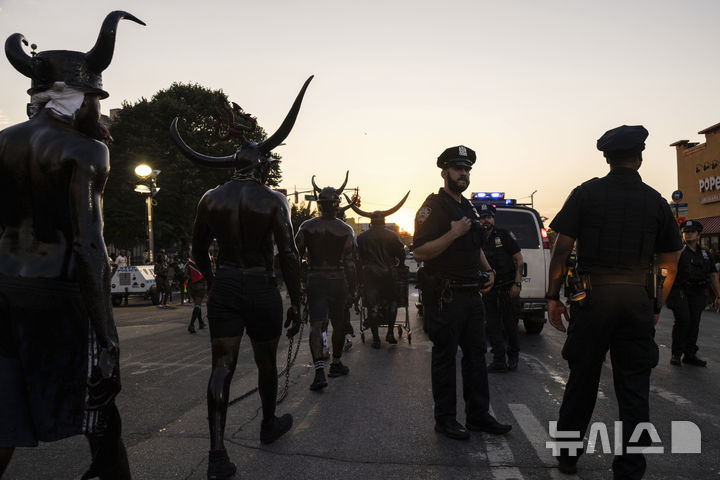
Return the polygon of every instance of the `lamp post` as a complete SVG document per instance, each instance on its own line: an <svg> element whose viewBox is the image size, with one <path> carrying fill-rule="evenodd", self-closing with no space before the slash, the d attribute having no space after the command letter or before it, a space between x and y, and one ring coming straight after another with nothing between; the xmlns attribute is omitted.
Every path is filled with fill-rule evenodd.
<svg viewBox="0 0 720 480"><path fill-rule="evenodd" d="M143 181L135 186L134 191L146 195L148 227L147 231L148 235L148 261L152 264L154 260L153 256L154 246L154 241L152 225L152 209L155 196L161 188L157 187L156 178L160 174L161 170L154 170L149 166L145 164L140 164L135 169L135 174Z"/></svg>
<svg viewBox="0 0 720 480"><path fill-rule="evenodd" d="M534 194L537 193L537 189L530 194L531 202L531 208L534 208Z"/></svg>

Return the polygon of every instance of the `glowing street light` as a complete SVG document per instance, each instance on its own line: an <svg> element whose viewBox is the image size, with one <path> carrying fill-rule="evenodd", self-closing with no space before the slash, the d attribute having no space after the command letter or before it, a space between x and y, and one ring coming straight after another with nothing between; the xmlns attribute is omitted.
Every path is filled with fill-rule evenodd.
<svg viewBox="0 0 720 480"><path fill-rule="evenodd" d="M160 174L160 170L154 170L149 166L145 164L140 164L134 170L136 175L145 181L136 185L134 191L146 196L147 214L148 222L148 258L150 263L153 263L154 239L152 225L152 208L155 202L154 198L161 188L157 187L156 178Z"/></svg>

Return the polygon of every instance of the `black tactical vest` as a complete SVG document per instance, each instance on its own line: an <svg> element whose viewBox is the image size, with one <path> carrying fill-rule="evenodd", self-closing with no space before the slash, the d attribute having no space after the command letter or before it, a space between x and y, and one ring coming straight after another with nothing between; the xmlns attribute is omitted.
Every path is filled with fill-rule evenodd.
<svg viewBox="0 0 720 480"><path fill-rule="evenodd" d="M583 219L578 237L577 247L580 272L591 272L615 271L619 268L623 269L638 270L647 268L651 263L656 240L659 233L662 219L658 207L659 194L650 187L644 184L638 174L618 173L601 178L596 178L582 184Z"/></svg>

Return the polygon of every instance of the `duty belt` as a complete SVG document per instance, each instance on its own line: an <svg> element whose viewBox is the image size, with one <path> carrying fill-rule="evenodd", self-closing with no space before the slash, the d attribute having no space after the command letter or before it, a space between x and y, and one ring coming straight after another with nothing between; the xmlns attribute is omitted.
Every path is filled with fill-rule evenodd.
<svg viewBox="0 0 720 480"><path fill-rule="evenodd" d="M479 290L484 286L477 282L472 282L452 281L448 281L447 287L451 289L458 290Z"/></svg>
<svg viewBox="0 0 720 480"><path fill-rule="evenodd" d="M626 285L647 286L648 282L647 275L645 272L638 272L634 273L589 273L588 275L593 286L602 285Z"/></svg>

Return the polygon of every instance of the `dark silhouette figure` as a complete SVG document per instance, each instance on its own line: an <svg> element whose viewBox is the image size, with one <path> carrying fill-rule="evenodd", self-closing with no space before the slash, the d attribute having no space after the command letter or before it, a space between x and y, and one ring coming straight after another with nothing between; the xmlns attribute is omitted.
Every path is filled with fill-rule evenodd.
<svg viewBox="0 0 720 480"><path fill-rule="evenodd" d="M106 16L95 46L87 53L57 50L27 55L20 44L27 42L20 33L11 35L5 43L6 55L14 67L32 80L29 120L0 132L0 331L0 451L0 477L4 471L16 446L31 446L85 433L91 447L92 463L84 478L130 479L126 452L121 438L121 420L113 398L120 392L118 336L112 313L110 289L111 268L103 238L102 194L110 167L108 149L101 141L110 137L100 120L100 99L109 96L102 88L101 73L112 59L118 22L123 18L145 25L127 12L115 11Z"/></svg>
<svg viewBox="0 0 720 480"><path fill-rule="evenodd" d="M282 301L273 272L273 239L279 252L280 265L291 300L285 327L292 326L287 332L288 337L295 335L299 329L300 281L300 268L287 201L285 197L264 185L271 163L276 160L270 156L271 150L285 139L292 128L311 76L304 85L284 122L275 134L259 144L245 140L241 132L241 146L235 154L227 157L210 157L193 151L182 141L177 130L177 118L172 122L171 133L185 155L194 162L207 166L224 168L235 167L235 173L231 180L207 192L198 203L192 243L193 255L197 265L208 283L209 295L207 307L212 349L212 371L208 385L207 395L210 442L208 478L217 479L231 477L236 470L225 449L224 436L230 383L236 366L240 342L245 328L251 340L258 372L258 385L263 411L260 439L262 443L274 442L292 427L292 417L289 413L276 418L277 376L276 356L278 342L282 329ZM215 275L208 251L214 238L219 248Z"/></svg>

